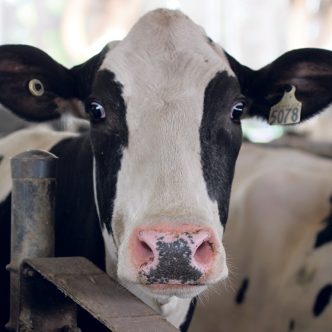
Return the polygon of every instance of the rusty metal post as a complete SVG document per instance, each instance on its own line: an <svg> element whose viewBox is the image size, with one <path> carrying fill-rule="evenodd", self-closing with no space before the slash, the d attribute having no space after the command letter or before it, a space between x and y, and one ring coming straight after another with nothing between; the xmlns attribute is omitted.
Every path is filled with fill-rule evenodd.
<svg viewBox="0 0 332 332"><path fill-rule="evenodd" d="M16 331L18 319L19 301L20 294L19 273L20 266L23 260L27 258L44 257L54 256L54 208L56 165L57 157L48 152L36 150L32 150L20 154L11 159L11 164L13 185L12 190L11 229L11 261L7 268L10 272L10 319L6 326L7 331Z"/></svg>

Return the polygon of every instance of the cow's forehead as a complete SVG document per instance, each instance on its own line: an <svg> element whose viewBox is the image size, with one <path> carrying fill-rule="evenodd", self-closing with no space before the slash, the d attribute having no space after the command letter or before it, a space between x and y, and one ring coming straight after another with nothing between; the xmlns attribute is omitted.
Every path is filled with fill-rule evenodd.
<svg viewBox="0 0 332 332"><path fill-rule="evenodd" d="M234 76L223 50L216 44L210 41L204 30L193 22L181 12L162 9L158 9L143 16L132 29L124 40L120 42L107 53L100 69L107 69L114 73L117 80L126 85L126 93L135 93L128 90L130 86L136 89L148 85L152 90L155 86L159 89L167 84L176 85L186 84L187 91L193 85L206 86L211 79L219 72L226 71L230 76ZM177 86L178 91L183 87Z"/></svg>

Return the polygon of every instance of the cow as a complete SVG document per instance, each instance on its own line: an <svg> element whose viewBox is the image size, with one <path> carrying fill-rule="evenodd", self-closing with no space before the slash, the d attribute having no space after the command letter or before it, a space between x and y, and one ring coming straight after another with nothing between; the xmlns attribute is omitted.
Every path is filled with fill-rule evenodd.
<svg viewBox="0 0 332 332"><path fill-rule="evenodd" d="M85 114L90 122L89 134L55 139L49 150L59 157L56 218L55 225L56 238L55 251L57 256L84 256L107 271L107 273L183 331L187 329L194 304L191 300L211 285L227 278L228 270L222 238L227 220L230 194L235 165L242 141L241 117L257 117L272 122L280 117L280 101L293 93L292 107L284 111L294 123L312 117L332 102L332 52L315 48L295 50L283 55L270 64L256 71L242 65L208 37L204 31L180 11L158 9L143 16L122 41L111 42L99 53L83 64L67 69L37 48L23 45L5 45L0 47L0 102L18 116L31 121L41 122L59 117L63 112L74 107L79 114ZM0 234L8 241L10 186L0 197L1 224ZM10 257L1 255L1 264L7 264ZM1 175L0 179L9 184L8 175Z"/></svg>
<svg viewBox="0 0 332 332"><path fill-rule="evenodd" d="M249 332L277 331L326 332L331 331L332 321L332 269L331 265L332 241L332 159L320 158L314 155L291 149L273 149L244 143L237 162L231 197L228 227L224 237L225 248L229 255L233 271L228 285L208 294L199 303L189 332L207 331L220 332L226 331Z"/></svg>

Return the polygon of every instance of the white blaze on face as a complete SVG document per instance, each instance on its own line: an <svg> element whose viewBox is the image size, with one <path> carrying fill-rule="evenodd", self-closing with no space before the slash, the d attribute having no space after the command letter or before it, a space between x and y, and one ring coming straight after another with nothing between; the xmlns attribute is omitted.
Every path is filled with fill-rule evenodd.
<svg viewBox="0 0 332 332"><path fill-rule="evenodd" d="M209 198L201 164L201 152L199 130L203 113L204 93L207 86L218 72L226 71L234 77L222 49L209 43L203 30L180 12L176 11L157 10L146 15L135 25L127 37L107 54L101 68L113 72L117 81L123 85L123 95L126 105L126 118L129 131L129 146L124 149L118 178L112 225L116 244L119 249L118 276L136 282L135 270L131 271L128 254L128 242L134 228L142 226L164 224L187 224L209 226L215 231L217 238L221 241L223 229L220 223L217 203ZM111 241L104 232L105 241Z"/></svg>

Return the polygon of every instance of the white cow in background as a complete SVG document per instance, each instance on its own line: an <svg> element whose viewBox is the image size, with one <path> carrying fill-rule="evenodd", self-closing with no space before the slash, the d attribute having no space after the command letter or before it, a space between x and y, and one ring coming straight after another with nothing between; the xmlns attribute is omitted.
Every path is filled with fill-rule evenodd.
<svg viewBox="0 0 332 332"><path fill-rule="evenodd" d="M279 332L283 331L320 332L331 332L332 322L332 264L332 218L331 207L332 185L332 161L290 149L270 149L244 143L238 159L231 198L229 222L225 234L225 247L229 255L230 277L227 284L220 285L201 298L195 313L190 331L221 332Z"/></svg>

